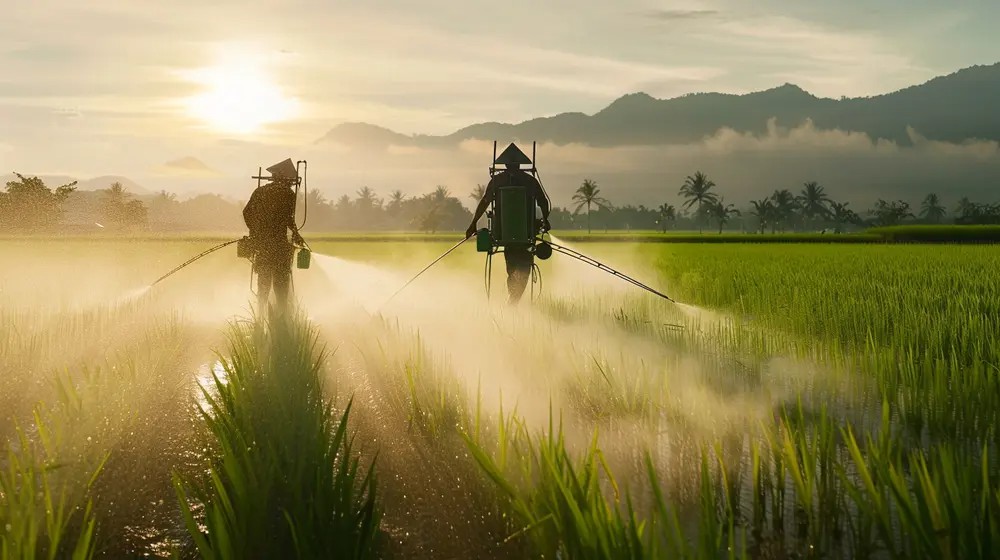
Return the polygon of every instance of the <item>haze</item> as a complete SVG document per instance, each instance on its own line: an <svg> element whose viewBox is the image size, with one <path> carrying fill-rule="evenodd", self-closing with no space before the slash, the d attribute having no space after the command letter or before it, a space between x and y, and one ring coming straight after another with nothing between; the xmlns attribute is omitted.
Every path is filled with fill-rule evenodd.
<svg viewBox="0 0 1000 560"><path fill-rule="evenodd" d="M459 149L430 151L403 147L377 153L316 141L341 122L364 121L406 134L444 135L478 122L516 122L566 112L596 113L623 94L642 91L660 99L704 91L748 93L791 82L820 97L867 96L890 92L970 66L1000 61L990 22L1000 19L1000 6L991 3L863 2L694 1L690 2L550 2L457 3L441 1L364 3L300 1L143 3L97 0L85 3L58 1L16 2L6 8L0 36L0 171L90 177L122 174L151 190L221 193L245 199L257 168L287 157L309 159L312 184L332 197L369 184L384 195L394 187L416 195L443 183L460 193L483 181L490 154L489 143L464 143ZM734 135L723 130L705 140L662 149L642 148L545 147L538 159L556 197L566 198L584 176L596 175L614 201L654 204L673 197L683 177L701 166L735 200L744 200L782 185L794 188L806 180L819 180L833 193L862 194L879 184L889 195L919 197L936 183L967 170L975 180L940 186L945 194L964 187L982 193L1000 177L995 137L976 145L897 147L859 136L836 143L807 127L804 136L759 134L732 148ZM761 160L761 146L773 148L777 137L793 156ZM719 138L733 149L718 151Z"/></svg>

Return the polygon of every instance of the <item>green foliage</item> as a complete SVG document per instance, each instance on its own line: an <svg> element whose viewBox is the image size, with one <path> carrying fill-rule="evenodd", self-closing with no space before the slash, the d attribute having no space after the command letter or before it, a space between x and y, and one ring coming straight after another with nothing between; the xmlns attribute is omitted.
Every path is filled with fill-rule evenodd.
<svg viewBox="0 0 1000 560"><path fill-rule="evenodd" d="M592 206L596 206L600 209L610 209L611 205L608 200L600 196L600 189L595 181L591 179L585 179L581 185L574 193L572 200L576 205L574 211L574 215L578 214L582 208L586 207L587 211L587 224L588 234L591 230L591 223L590 219Z"/></svg>
<svg viewBox="0 0 1000 560"><path fill-rule="evenodd" d="M141 201L133 199L120 182L115 182L103 191L102 215L108 225L115 225L120 228L128 226L138 226L145 225L147 218L147 208ZM169 202L170 198L166 198L163 202Z"/></svg>
<svg viewBox="0 0 1000 560"><path fill-rule="evenodd" d="M1000 225L904 225L902 226L879 227L868 229L867 233L880 236L885 240L891 242L908 243L993 243L1000 242Z"/></svg>
<svg viewBox="0 0 1000 560"><path fill-rule="evenodd" d="M76 487L67 457L60 450L60 434L54 433L36 412L33 428L34 436L30 438L26 430L17 429L17 439L11 442L3 459L3 467L0 471L0 560L70 558L77 560L93 558L95 554L95 519L91 501L86 495L102 467L102 462L91 470L85 488Z"/></svg>
<svg viewBox="0 0 1000 560"><path fill-rule="evenodd" d="M75 181L52 190L38 177L27 177L15 172L18 180L6 182L6 192L0 200L0 228L32 232L50 228L59 222L62 212L62 205L74 189Z"/></svg>
<svg viewBox="0 0 1000 560"><path fill-rule="evenodd" d="M644 525L639 521L629 499L623 505L618 503L618 489L595 437L583 455L578 457L568 452L561 425L553 428L551 420L548 432L535 438L518 419L500 417L499 424L515 427L512 433L504 430L492 453L470 436L465 436L470 452L489 478L497 485L503 499L514 514L521 528L508 539L530 538L539 557L561 557L589 559L647 558L649 543L644 534ZM602 486L608 486L616 495L614 503L606 498Z"/></svg>
<svg viewBox="0 0 1000 560"><path fill-rule="evenodd" d="M913 217L909 203L903 200L889 201L879 199L870 211L872 217L876 226L891 226L898 225L906 219Z"/></svg>
<svg viewBox="0 0 1000 560"><path fill-rule="evenodd" d="M260 324L237 323L230 329L228 357L221 358L225 379L213 372L214 386L202 389L208 405L201 413L212 437L213 454L206 480L183 482L179 477L174 482L189 532L203 558L287 557L360 559L374 557L381 509L377 501L374 465L363 468L353 451L352 438L348 433L349 403L338 418L323 392L320 373L326 352L318 349L316 333L299 318ZM188 500L189 488L199 505Z"/></svg>
<svg viewBox="0 0 1000 560"><path fill-rule="evenodd" d="M421 456L443 473L481 471L482 493L465 477L455 494L495 497L495 504L469 500L461 519L484 519L500 508L507 517L489 517L509 528L490 533L528 551L517 557L613 558L991 558L1000 556L1000 378L995 374L1000 348L993 334L1000 316L1000 255L994 246L589 244L585 252L614 263L634 257L634 267L621 265L681 300L711 309L680 308L650 299L640 292L552 293L512 323L482 328L500 352L516 344L519 364L535 364L551 354L552 372L532 365L479 381L530 392L551 391L550 424L528 415L490 411L494 394L468 395L464 386L475 372L450 370L449 353L433 347L437 331L426 338L392 335L409 327L395 317L384 320L395 327L363 332L355 339L385 351L364 352L357 371L366 384L382 373L378 421L401 434L396 450L419 441ZM204 392L207 404L198 419L208 428L209 445L185 440L193 470L208 471L204 478L185 473L177 477L193 547L206 556L289 554L310 557L354 547L354 558L373 553L379 506L370 469L359 463L347 427L347 409L333 410L319 382L324 353L302 322L273 326L237 324L231 332L224 373ZM95 437L112 453L92 486L104 489L117 481L113 467L132 440L164 441L158 432L167 411L142 432L142 423L128 416L160 406L149 394L167 388L141 380L164 377L136 366L34 378L69 362L104 363L104 353L119 351L116 340L133 334L149 317L106 311L32 319L31 310L0 308L0 359L12 373L0 378L0 415L27 419L34 395L24 387L52 386L72 413L47 426L99 424ZM42 454L41 437L1 425L15 458L0 461L20 472L46 473L54 512L64 489L66 523L52 522L66 551L86 536L86 503L95 494L90 516L100 549L101 536L124 504L102 508L103 495L89 491L94 461L70 469ZM404 257L417 263L437 255L455 240L441 237L441 243L330 243L345 258L356 256L374 262ZM85 242L6 242L12 261L58 254L68 260ZM18 511L36 510L32 527L44 527L44 494L27 492L43 483L5 483ZM168 328L130 342L135 347L162 347L164 359L187 346ZM471 250L443 266L463 269L482 264ZM79 338L116 346L80 353ZM101 248L118 260L129 245L109 242ZM723 417L755 403L763 407L759 415ZM591 343L565 343L579 331L597 334ZM814 240L805 236L687 236ZM17 299L16 278L4 278L5 294ZM192 242L156 247L186 255ZM115 430L137 431L135 438L110 439ZM157 459L167 469L183 467L177 459ZM419 529L423 517L396 514ZM36 445L26 460L22 436ZM652 241L672 236L640 233ZM626 357L629 348L653 349ZM34 532L44 544L49 529Z"/></svg>
<svg viewBox="0 0 1000 560"><path fill-rule="evenodd" d="M719 234L721 235L724 227L731 217L740 215L740 212L731 204L726 204L723 197L711 202L705 203L704 207L706 214L716 221L719 226Z"/></svg>

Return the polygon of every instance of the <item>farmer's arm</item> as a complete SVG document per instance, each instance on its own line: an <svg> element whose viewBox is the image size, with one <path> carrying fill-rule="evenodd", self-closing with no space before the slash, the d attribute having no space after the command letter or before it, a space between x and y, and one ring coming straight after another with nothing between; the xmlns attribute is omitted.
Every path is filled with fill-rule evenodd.
<svg viewBox="0 0 1000 560"><path fill-rule="evenodd" d="M295 219L295 195L294 191L289 190L286 198L287 202L284 210L286 223L287 227L291 230L293 243L299 244L304 243L299 232Z"/></svg>
<svg viewBox="0 0 1000 560"><path fill-rule="evenodd" d="M486 209L493 200L495 193L496 186L495 185L495 180L491 180L486 187L484 194L477 207L474 213L472 224L477 223L484 213Z"/></svg>
<svg viewBox="0 0 1000 560"><path fill-rule="evenodd" d="M539 207L541 210L543 219L547 221L550 213L550 204L547 196L541 184L535 179L533 179L536 190L536 194L535 198Z"/></svg>
<svg viewBox="0 0 1000 560"><path fill-rule="evenodd" d="M537 179L532 178L535 190L535 200L542 213L542 231L548 231L552 228L549 222L550 209L550 203L544 190L540 183Z"/></svg>
<svg viewBox="0 0 1000 560"><path fill-rule="evenodd" d="M245 206L242 213L244 218L244 221L248 229L252 234L258 225L259 219L259 194L257 190L255 190Z"/></svg>
<svg viewBox="0 0 1000 560"><path fill-rule="evenodd" d="M495 195L495 177L488 184L482 198L477 206L467 233L467 238L472 236L475 232L477 223L482 216L493 199Z"/></svg>

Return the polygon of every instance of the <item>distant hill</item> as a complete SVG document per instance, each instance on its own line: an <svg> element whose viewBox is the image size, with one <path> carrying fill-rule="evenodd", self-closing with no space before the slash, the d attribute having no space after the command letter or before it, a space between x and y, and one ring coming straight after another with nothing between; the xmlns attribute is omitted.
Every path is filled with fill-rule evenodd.
<svg viewBox="0 0 1000 560"><path fill-rule="evenodd" d="M818 128L855 131L907 145L911 143L906 127L914 127L924 138L958 143L969 139L1000 140L1000 71L999 64L972 67L885 95L837 100L817 97L792 84L749 94L696 93L670 99L656 99L644 93L624 95L596 114L565 113L550 117L532 119L518 124L486 123L474 124L446 136L407 136L367 123L344 123L330 130L318 143L332 142L357 147L374 148L392 145L434 147L449 147L467 139L536 141L560 144L580 143L600 147L671 144L696 142L726 126L741 132L765 133L767 120L775 117L779 125L793 128L810 118Z"/></svg>
<svg viewBox="0 0 1000 560"><path fill-rule="evenodd" d="M67 176L56 175L39 175L45 185L53 189L77 180L76 191L94 191L106 189L114 182L119 182L125 187L127 191L135 195L147 195L152 194L149 190L127 177L110 175L81 180ZM0 187L4 187L8 181L13 181L18 178L13 173L0 176ZM33 176L33 174L21 172L26 176Z"/></svg>
<svg viewBox="0 0 1000 560"><path fill-rule="evenodd" d="M102 176L80 181L77 186L77 190L100 190L107 189L113 182L120 182L127 191L135 195L145 195L150 194L150 191L127 177L110 175L112 176Z"/></svg>

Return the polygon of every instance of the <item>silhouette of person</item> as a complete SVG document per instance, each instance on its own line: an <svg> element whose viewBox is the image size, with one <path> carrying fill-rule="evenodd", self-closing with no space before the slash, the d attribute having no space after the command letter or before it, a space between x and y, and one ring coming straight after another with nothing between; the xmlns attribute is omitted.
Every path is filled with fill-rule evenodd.
<svg viewBox="0 0 1000 560"><path fill-rule="evenodd" d="M258 309L261 313L267 307L270 294L273 288L278 311L284 312L288 305L294 244L301 245L303 241L295 223L295 193L293 188L298 182L297 168L290 158L267 168L271 175L271 181L255 189L243 211L244 220L249 230L250 244L253 254L253 267L258 276L257 289ZM289 229L292 235L290 244L288 237Z"/></svg>
<svg viewBox="0 0 1000 560"><path fill-rule="evenodd" d="M534 206L536 203L542 212L541 231L550 230L549 219L550 207L548 199L541 185L535 177L520 168L521 164L531 164L531 160L512 142L497 159L495 164L503 164L506 168L492 177L476 209L471 223L466 233L467 239L476 233L476 224L491 203L495 203L494 208L496 219L504 212L497 197L497 192L501 187L512 186L522 186L527 188L534 202L529 210L528 223L535 224ZM529 280L534 262L534 256L529 250L531 243L520 245L507 244L503 251L506 266L509 303L516 304L521 298ZM523 211L520 209L508 209L508 211Z"/></svg>

